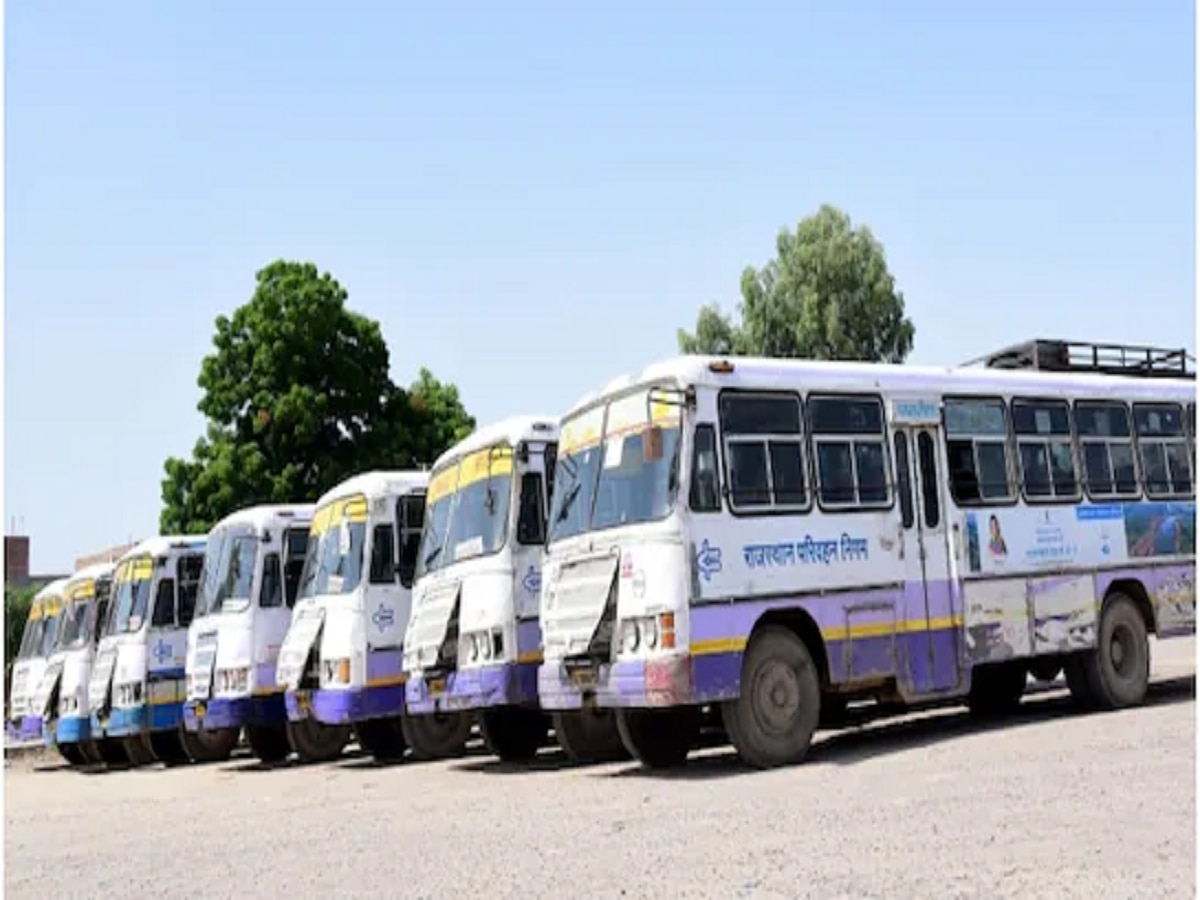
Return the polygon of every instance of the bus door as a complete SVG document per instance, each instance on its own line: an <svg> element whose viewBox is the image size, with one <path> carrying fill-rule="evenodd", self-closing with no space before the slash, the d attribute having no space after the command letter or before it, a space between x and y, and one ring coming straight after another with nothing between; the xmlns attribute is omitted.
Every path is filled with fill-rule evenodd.
<svg viewBox="0 0 1200 900"><path fill-rule="evenodd" d="M897 425L893 433L893 444L905 581L905 618L908 624L909 668L914 689L921 694L951 690L959 684L959 634L953 619L953 570L951 566L942 464L938 452L938 424Z"/></svg>

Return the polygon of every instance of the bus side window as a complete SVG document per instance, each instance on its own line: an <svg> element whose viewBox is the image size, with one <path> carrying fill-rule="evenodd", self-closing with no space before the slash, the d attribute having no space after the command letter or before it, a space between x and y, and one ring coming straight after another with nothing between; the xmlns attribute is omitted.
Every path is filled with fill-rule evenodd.
<svg viewBox="0 0 1200 900"><path fill-rule="evenodd" d="M406 495L399 498L397 505L397 523L399 527L399 544L400 556L397 568L401 584L410 589L413 583L422 530L425 508L425 495Z"/></svg>
<svg viewBox="0 0 1200 900"><path fill-rule="evenodd" d="M178 609L178 622L181 627L187 627L194 617L196 603L199 587L199 580L203 563L203 555L193 555L180 558L177 564L177 570L179 586Z"/></svg>
<svg viewBox="0 0 1200 900"><path fill-rule="evenodd" d="M284 597L287 608L293 609L298 592L299 582L301 576L306 555L308 540L308 530L295 528L284 532L284 547L285 557L283 566Z"/></svg>
<svg viewBox="0 0 1200 900"><path fill-rule="evenodd" d="M389 524L381 524L374 527L371 540L371 553L369 577L369 584L394 584L396 579L395 552L395 537L393 527Z"/></svg>
<svg viewBox="0 0 1200 900"><path fill-rule="evenodd" d="M176 617L176 603L175 580L171 578L164 578L159 581L151 621L151 628L164 627L171 627L175 625Z"/></svg>
<svg viewBox="0 0 1200 900"><path fill-rule="evenodd" d="M1133 417L1146 496L1156 499L1191 495L1192 489L1191 460L1184 431L1182 407L1178 404L1160 403L1134 403Z"/></svg>
<svg viewBox="0 0 1200 900"><path fill-rule="evenodd" d="M700 424L695 427L691 469L691 482L689 492L689 508L697 512L720 512L721 506L717 465L717 454L715 430L711 424Z"/></svg>
<svg viewBox="0 0 1200 900"><path fill-rule="evenodd" d="M937 470L933 441L928 432L922 431L917 435L917 443L925 526L929 528L936 528L940 521L940 507L938 495Z"/></svg>
<svg viewBox="0 0 1200 900"><path fill-rule="evenodd" d="M897 475L896 482L899 495L902 524L902 528L909 529L914 525L915 520L908 438L904 432L897 432L894 436L895 462Z"/></svg>
<svg viewBox="0 0 1200 900"><path fill-rule="evenodd" d="M1013 485L1010 479L1009 440L1008 420L1003 399L946 398L944 405L944 422L951 494L956 504L961 506L1009 502L1013 496Z"/></svg>
<svg viewBox="0 0 1200 900"><path fill-rule="evenodd" d="M1014 432L1017 437L1018 457L1026 500L1078 500L1080 495L1080 486L1074 458L1070 409L1066 401L1043 401L1018 399L1013 400L1011 410Z"/></svg>
<svg viewBox="0 0 1200 900"><path fill-rule="evenodd" d="M1140 493L1136 470L1133 439L1128 410L1123 403L1108 401L1077 401L1075 405L1076 426L1082 460L1084 486L1092 499L1118 497L1128 499L1137 497Z"/></svg>
<svg viewBox="0 0 1200 900"><path fill-rule="evenodd" d="M543 545L545 541L545 506L542 489L542 476L536 472L527 472L522 475L520 490L517 530L517 542L523 545Z"/></svg>
<svg viewBox="0 0 1200 900"><path fill-rule="evenodd" d="M799 512L807 510L811 503L806 481L801 402L798 395L788 392L726 392L720 395L719 408L730 507L733 512L755 513L781 510Z"/></svg>
<svg viewBox="0 0 1200 900"><path fill-rule="evenodd" d="M280 558L277 553L269 553L264 558L259 599L259 608L274 608L283 605L283 596Z"/></svg>
<svg viewBox="0 0 1200 900"><path fill-rule="evenodd" d="M882 402L878 397L846 395L810 396L808 400L810 427L816 462L819 500L823 507L843 508L886 507L890 502L888 483L886 441Z"/></svg>

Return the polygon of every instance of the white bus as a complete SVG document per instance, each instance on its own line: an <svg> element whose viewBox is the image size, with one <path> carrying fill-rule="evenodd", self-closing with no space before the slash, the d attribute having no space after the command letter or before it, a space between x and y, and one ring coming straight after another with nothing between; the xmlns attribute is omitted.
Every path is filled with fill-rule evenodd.
<svg viewBox="0 0 1200 900"><path fill-rule="evenodd" d="M648 766L680 764L693 746L702 706L718 707L728 736L744 762L760 768L802 760L822 713L862 698L897 705L960 698L978 712L1009 709L1019 702L1029 674L1050 679L1063 669L1073 696L1085 707L1114 708L1141 703L1148 685L1148 633L1161 639L1195 632L1194 374L1179 351L1038 341L993 355L984 367L941 368L740 358L677 358L613 382L563 419L541 607L545 661L539 671L539 699L545 708L613 707L628 750Z"/></svg>
<svg viewBox="0 0 1200 900"><path fill-rule="evenodd" d="M404 739L401 724L404 702L402 643L409 616L417 546L420 536L429 473L414 471L379 471L355 475L328 491L317 503L310 528L307 552L291 624L278 657L277 683L286 690L289 744L303 763L336 759L354 732L361 747L380 758L403 753Z"/></svg>
<svg viewBox="0 0 1200 900"><path fill-rule="evenodd" d="M68 580L63 578L51 582L40 589L32 601L12 671L6 732L9 743L41 740L43 736L43 711L35 707L34 696L39 686L56 639L62 612L62 591Z"/></svg>
<svg viewBox="0 0 1200 900"><path fill-rule="evenodd" d="M477 712L481 731L489 750L504 760L529 759L547 742L549 722L537 703L536 680L541 641L537 615L549 492L558 435L557 421L548 416L510 418L479 430L445 452L434 464L430 479L414 591L413 611L405 641L406 702L412 750L417 758L441 756L445 731L437 726L435 718ZM463 744L456 740L449 749L457 753Z"/></svg>
<svg viewBox="0 0 1200 900"><path fill-rule="evenodd" d="M286 730L287 719L284 693L276 683L276 659L291 621L314 508L312 504L262 505L237 511L219 521L208 534L196 614L189 628L186 673L188 695L184 706L185 746L194 761L229 758L243 728L252 752L263 762L279 762L290 753Z"/></svg>
<svg viewBox="0 0 1200 900"><path fill-rule="evenodd" d="M105 759L113 762L123 753L135 766L158 760L172 766L189 760L183 745L182 707L185 694L184 678L186 655L187 628L193 618L205 548L204 535L152 537L139 543L118 561L113 578L112 597L87 691L92 735L99 739Z"/></svg>
<svg viewBox="0 0 1200 900"><path fill-rule="evenodd" d="M96 647L99 619L107 612L113 567L112 563L101 563L80 569L67 579L62 592L62 616L51 653L34 704L43 712L45 744L55 747L66 761L73 765L102 762L99 750L91 735L87 696L88 681Z"/></svg>

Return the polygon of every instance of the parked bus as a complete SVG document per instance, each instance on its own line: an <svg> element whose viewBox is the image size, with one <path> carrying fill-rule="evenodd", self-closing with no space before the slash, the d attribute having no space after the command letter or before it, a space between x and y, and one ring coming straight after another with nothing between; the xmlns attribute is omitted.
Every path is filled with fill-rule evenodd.
<svg viewBox="0 0 1200 900"><path fill-rule="evenodd" d="M680 764L692 748L703 704L718 704L728 737L747 765L768 767L798 762L807 751L822 710L863 699L903 706L958 698L979 712L1013 709L1032 674L1045 680L1063 671L1072 694L1085 708L1125 707L1143 702L1149 675L1148 633L1162 639L1195 632L1195 374L1181 352L1039 341L993 354L984 365L946 368L739 358L683 357L651 366L581 402L563 419L541 604L545 663L539 669L539 697L544 708L613 707L627 749L646 766Z"/></svg>
<svg viewBox="0 0 1200 900"><path fill-rule="evenodd" d="M74 766L105 761L91 733L88 703L88 685L98 637L98 625L107 613L110 596L113 567L112 563L99 563L79 570L67 579L62 594L62 616L51 655L38 690L37 707L43 711L45 744L56 748L65 760Z"/></svg>
<svg viewBox="0 0 1200 900"><path fill-rule="evenodd" d="M135 766L159 760L171 766L188 760L183 744L182 708L185 695L186 632L194 614L206 541L203 535L152 537L137 544L118 561L113 579L112 599L93 668L88 697L93 735L98 737L107 760L123 753Z"/></svg>
<svg viewBox="0 0 1200 900"><path fill-rule="evenodd" d="M320 497L313 515L299 591L288 632L280 651L276 679L285 690L290 745L302 762L318 762L338 757L354 732L361 747L379 758L398 755L404 750L402 644L410 610L417 547L420 537L429 474L413 470L356 474Z"/></svg>
<svg viewBox="0 0 1200 900"><path fill-rule="evenodd" d="M34 700L56 638L62 610L62 591L68 580L63 578L51 582L39 590L32 601L12 671L6 734L9 742L41 740L43 731L42 710L36 707Z"/></svg>
<svg viewBox="0 0 1200 900"><path fill-rule="evenodd" d="M314 507L310 504L256 506L233 513L217 523L208 535L196 615L188 629L186 676L188 694L184 708L185 746L194 761L229 758L244 727L251 751L263 762L281 761L289 754L285 697L276 683L277 655L291 621Z"/></svg>
<svg viewBox="0 0 1200 900"><path fill-rule="evenodd" d="M422 538L417 563L413 610L405 641L406 700L414 756L435 757L444 752L437 740L429 741L425 726L431 716L478 711L480 728L489 750L504 760L530 759L548 739L549 721L537 702L536 682L541 640L537 616L548 501L558 436L557 424L551 417L514 417L477 431L439 457L431 473ZM564 746L584 750L568 725L559 729L567 735ZM610 744L621 747L610 712Z"/></svg>

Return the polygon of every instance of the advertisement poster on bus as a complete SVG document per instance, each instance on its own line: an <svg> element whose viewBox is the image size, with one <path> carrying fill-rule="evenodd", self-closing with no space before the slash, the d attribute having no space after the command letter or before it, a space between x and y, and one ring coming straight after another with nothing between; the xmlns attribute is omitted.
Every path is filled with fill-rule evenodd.
<svg viewBox="0 0 1200 900"><path fill-rule="evenodd" d="M1112 565L1130 560L1195 553L1195 502L1140 502L1130 503L1000 509L967 513L966 522L968 562L971 573L996 574L1083 565Z"/></svg>

